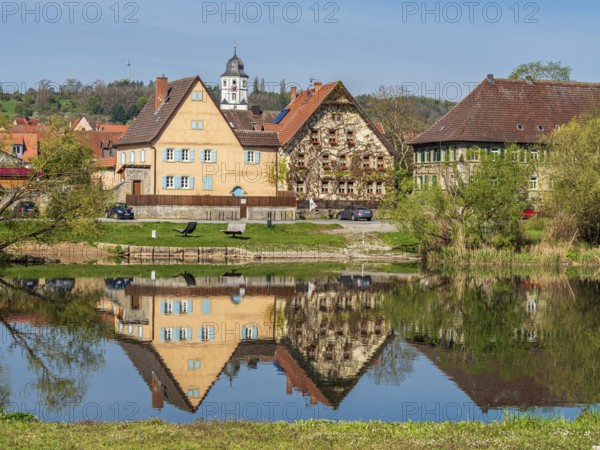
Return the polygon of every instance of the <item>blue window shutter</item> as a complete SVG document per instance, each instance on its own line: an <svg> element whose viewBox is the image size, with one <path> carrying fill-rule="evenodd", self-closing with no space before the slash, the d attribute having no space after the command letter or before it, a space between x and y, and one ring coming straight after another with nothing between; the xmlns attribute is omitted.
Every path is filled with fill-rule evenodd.
<svg viewBox="0 0 600 450"><path fill-rule="evenodd" d="M249 157L248 152L249 151L244 151L244 163L247 164L248 164Z"/></svg>
<svg viewBox="0 0 600 450"><path fill-rule="evenodd" d="M194 369L194 361L192 360L188 360L188 370L190 370Z"/></svg>
<svg viewBox="0 0 600 450"><path fill-rule="evenodd" d="M198 339L201 343L202 341L202 326L200 326L198 332Z"/></svg>
<svg viewBox="0 0 600 450"><path fill-rule="evenodd" d="M167 188L167 178L168 177L164 176L162 178L162 188L165 189Z"/></svg>
<svg viewBox="0 0 600 450"><path fill-rule="evenodd" d="M190 158L190 162L195 162L195 150L190 150L189 152Z"/></svg>
<svg viewBox="0 0 600 450"><path fill-rule="evenodd" d="M166 335L165 337L166 332L165 328L161 328L160 331L160 338L161 342L164 342L166 337Z"/></svg>
<svg viewBox="0 0 600 450"><path fill-rule="evenodd" d="M192 191L195 187L195 178L193 177L189 177L189 187Z"/></svg>
<svg viewBox="0 0 600 450"><path fill-rule="evenodd" d="M175 188L177 189L181 189L182 185L182 181L180 176L176 176L175 179Z"/></svg>
<svg viewBox="0 0 600 450"><path fill-rule="evenodd" d="M190 398L194 397L193 396L193 391L192 389L188 389L187 397L188 396Z"/></svg>
<svg viewBox="0 0 600 450"><path fill-rule="evenodd" d="M203 101L203 93L204 95L203 91L199 91L201 92L197 92L197 100L199 101Z"/></svg>
<svg viewBox="0 0 600 450"><path fill-rule="evenodd" d="M160 306L160 312L163 316L165 313L165 301L161 301Z"/></svg>
<svg viewBox="0 0 600 450"><path fill-rule="evenodd" d="M143 328L140 324L138 330L138 336L139 338L143 338Z"/></svg>
<svg viewBox="0 0 600 450"><path fill-rule="evenodd" d="M162 158L163 162L166 162L167 160L167 149L163 149L162 154Z"/></svg>
<svg viewBox="0 0 600 450"><path fill-rule="evenodd" d="M191 327L188 327L187 330L188 334L187 335L189 340L192 341L193 341L193 331Z"/></svg>
<svg viewBox="0 0 600 450"><path fill-rule="evenodd" d="M210 326L209 329L209 339L210 341L214 341L215 339L215 330L214 326Z"/></svg>
<svg viewBox="0 0 600 450"><path fill-rule="evenodd" d="M241 332L241 338L242 340L246 339L247 326L243 326Z"/></svg>
<svg viewBox="0 0 600 450"><path fill-rule="evenodd" d="M212 176L205 176L204 179L204 190L209 190L209 191L213 189L213 180Z"/></svg>
<svg viewBox="0 0 600 450"><path fill-rule="evenodd" d="M217 150L212 150L211 153L211 161L212 163L216 163L217 161Z"/></svg>
<svg viewBox="0 0 600 450"><path fill-rule="evenodd" d="M188 301L188 311L190 314L193 313L193 301L189 300L191 301Z"/></svg>
<svg viewBox="0 0 600 450"><path fill-rule="evenodd" d="M256 326L254 326L252 330L252 338L255 340L259 339L258 338L258 327Z"/></svg>
<svg viewBox="0 0 600 450"><path fill-rule="evenodd" d="M180 314L181 310L181 302L179 301L175 301L174 303L173 310L174 314Z"/></svg>
<svg viewBox="0 0 600 450"><path fill-rule="evenodd" d="M256 164L260 164L260 153L261 153L260 151L256 151L255 154L255 162Z"/></svg>
<svg viewBox="0 0 600 450"><path fill-rule="evenodd" d="M175 152L175 158L176 162L182 162L182 149L176 149Z"/></svg>
<svg viewBox="0 0 600 450"><path fill-rule="evenodd" d="M209 315L211 311L211 300L209 299L204 299L202 303L202 314L205 315Z"/></svg>
<svg viewBox="0 0 600 450"><path fill-rule="evenodd" d="M197 128L197 123L196 121L192 121L191 126L193 130L196 130Z"/></svg>
<svg viewBox="0 0 600 450"><path fill-rule="evenodd" d="M205 157L205 152L204 150L200 150L200 162L206 162Z"/></svg>
<svg viewBox="0 0 600 450"><path fill-rule="evenodd" d="M197 129L199 130L203 130L203 121L198 121L197 124Z"/></svg>
<svg viewBox="0 0 600 450"><path fill-rule="evenodd" d="M195 367L196 369L200 369L201 367L201 363L200 359L196 359L195 362Z"/></svg>
<svg viewBox="0 0 600 450"><path fill-rule="evenodd" d="M173 335L173 340L176 341L180 341L180 328L174 328Z"/></svg>

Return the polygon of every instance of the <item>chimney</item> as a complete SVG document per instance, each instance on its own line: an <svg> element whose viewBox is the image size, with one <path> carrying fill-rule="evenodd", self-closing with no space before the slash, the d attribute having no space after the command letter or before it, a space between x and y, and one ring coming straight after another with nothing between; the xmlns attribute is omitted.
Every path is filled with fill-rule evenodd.
<svg viewBox="0 0 600 450"><path fill-rule="evenodd" d="M297 97L297 88L296 86L292 86L291 88L290 95L291 101L294 101Z"/></svg>
<svg viewBox="0 0 600 450"><path fill-rule="evenodd" d="M320 91L323 84L322 82L316 82L314 84L315 88L315 92L317 95Z"/></svg>
<svg viewBox="0 0 600 450"><path fill-rule="evenodd" d="M534 84L534 80L532 76L531 75L527 75L529 76L526 76L526 81L528 85L532 85Z"/></svg>
<svg viewBox="0 0 600 450"><path fill-rule="evenodd" d="M168 91L168 79L164 75L161 77L156 77L156 99L155 110L158 110L161 105L165 99Z"/></svg>
<svg viewBox="0 0 600 450"><path fill-rule="evenodd" d="M488 83L492 85L495 84L494 76L493 74L489 74L488 73L487 78Z"/></svg>

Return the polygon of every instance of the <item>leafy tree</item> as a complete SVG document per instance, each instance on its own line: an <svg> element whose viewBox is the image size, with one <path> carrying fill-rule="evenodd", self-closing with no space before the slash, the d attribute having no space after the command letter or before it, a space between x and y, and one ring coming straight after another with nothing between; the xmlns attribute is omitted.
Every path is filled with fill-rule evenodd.
<svg viewBox="0 0 600 450"><path fill-rule="evenodd" d="M3 193L0 209L0 225L5 224L0 229L0 252L5 251L7 247L22 241L34 239L51 239L99 229L95 219L104 212L107 194L102 188L96 174L95 162L92 150L82 146L74 132L70 130L68 122L63 119L55 119L50 122L48 135L40 141L40 156L31 163L31 175L21 186ZM12 210L19 201L34 199L41 205L47 205L42 210L40 218L27 218L15 220L11 214Z"/></svg>
<svg viewBox="0 0 600 450"><path fill-rule="evenodd" d="M445 246L454 246L459 255L464 255L467 250L489 243L499 246L518 246L520 242L520 225L521 213L527 202L528 183L531 175L536 170L532 163L520 162L519 155L525 151L515 146L509 146L503 155L487 154L484 150L476 148L469 150L480 162L466 162L462 160L443 164L438 176L440 186L415 192L411 195L402 196L396 212L399 225L409 229L419 237L425 245L434 247ZM445 191L439 187L445 185Z"/></svg>
<svg viewBox="0 0 600 450"><path fill-rule="evenodd" d="M578 118L557 130L553 135L550 145L550 154L549 175L553 181L553 188L546 201L546 206L550 214L554 216L555 220L573 224L574 228L570 236L563 236L568 239L574 239L578 236L586 242L596 245L600 243L600 115L592 118Z"/></svg>
<svg viewBox="0 0 600 450"><path fill-rule="evenodd" d="M425 122L418 112L417 98L407 95L405 89L401 86L380 86L378 90L369 96L366 101L367 107L376 120L382 123L386 132L386 136L398 153L398 164L403 169L409 169L412 165L412 148L409 144L410 140L425 129Z"/></svg>
<svg viewBox="0 0 600 450"><path fill-rule="evenodd" d="M118 104L119 105L114 105L110 110L109 112L110 118L113 122L117 122L123 124L127 123L128 117L127 113L122 105Z"/></svg>
<svg viewBox="0 0 600 450"><path fill-rule="evenodd" d="M534 79L541 80L566 81L571 81L572 68L568 66L562 66L560 60L559 62L547 61L535 61L518 66L509 76L510 79L524 79L528 76L532 76Z"/></svg>

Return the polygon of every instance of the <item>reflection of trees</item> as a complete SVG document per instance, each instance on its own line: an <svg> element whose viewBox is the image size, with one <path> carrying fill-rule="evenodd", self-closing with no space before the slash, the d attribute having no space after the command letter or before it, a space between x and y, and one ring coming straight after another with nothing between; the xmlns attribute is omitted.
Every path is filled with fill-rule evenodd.
<svg viewBox="0 0 600 450"><path fill-rule="evenodd" d="M37 321L46 325L36 326L29 324L25 326L16 326L0 315L0 323L6 330L6 334L11 340L10 349L21 349L26 357L30 368L36 375L35 387L40 399L49 410L55 411L80 402L85 394L88 381L93 373L103 366L104 360L101 338L109 335L109 326L103 323L96 310L96 306L101 294L97 292L77 293L68 294L37 290L33 292L21 289L1 279L2 294L5 298L4 311L14 313L35 315Z"/></svg>
<svg viewBox="0 0 600 450"><path fill-rule="evenodd" d="M416 358L417 354L415 350L404 343L400 337L396 337L391 340L382 353L379 363L374 365L372 376L377 385L393 385L398 386L402 384L408 374L413 371L413 363Z"/></svg>
<svg viewBox="0 0 600 450"><path fill-rule="evenodd" d="M600 391L596 380L600 371L600 305L599 298L600 284L568 279L564 277L546 277L538 279L500 279L493 277L474 277L461 275L450 278L441 277L433 282L402 286L385 302L386 316L403 336L410 341L439 348L439 364L442 368L459 365L464 372L484 375L500 371L503 379L510 380L525 376L533 377L549 389L551 393L567 402L595 403L600 401ZM537 307L528 311L528 299L534 297Z"/></svg>

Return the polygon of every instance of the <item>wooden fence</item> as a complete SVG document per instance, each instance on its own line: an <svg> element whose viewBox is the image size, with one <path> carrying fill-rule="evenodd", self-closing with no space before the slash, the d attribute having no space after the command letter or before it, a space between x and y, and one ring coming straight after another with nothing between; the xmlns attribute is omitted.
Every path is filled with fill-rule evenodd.
<svg viewBox="0 0 600 450"><path fill-rule="evenodd" d="M245 206L250 207L284 207L295 208L297 204L295 196L286 193L276 197L243 197L221 196L190 196L168 195L126 195L126 201L129 206L137 207L148 206L168 206L223 207L239 207L243 205L243 200L246 201Z"/></svg>

